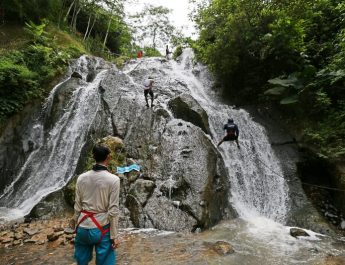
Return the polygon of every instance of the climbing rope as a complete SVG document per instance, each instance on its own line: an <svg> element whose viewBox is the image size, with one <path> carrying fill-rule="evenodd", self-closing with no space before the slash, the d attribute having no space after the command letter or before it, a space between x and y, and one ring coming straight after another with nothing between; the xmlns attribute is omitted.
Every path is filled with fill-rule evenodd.
<svg viewBox="0 0 345 265"><path fill-rule="evenodd" d="M313 184L301 181L302 184L305 185L318 188L332 190L341 192L345 192L345 190L336 188L329 187ZM264 163L261 159L258 158L257 160L263 165L267 168L273 173L277 176L283 179L286 179L282 175L278 173L270 167Z"/></svg>

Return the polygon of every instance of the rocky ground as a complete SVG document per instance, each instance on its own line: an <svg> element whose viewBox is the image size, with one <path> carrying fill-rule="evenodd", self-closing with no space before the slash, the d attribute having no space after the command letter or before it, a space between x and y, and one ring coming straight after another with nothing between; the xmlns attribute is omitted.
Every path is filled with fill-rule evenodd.
<svg viewBox="0 0 345 265"><path fill-rule="evenodd" d="M247 260L244 258L248 253L243 256L242 252L227 241L211 237L213 231L208 231L201 233L182 233L164 232L152 229L120 229L121 242L120 246L117 250L117 255L118 264L122 265L143 264L191 264L195 265L202 264L241 264L242 259L245 264L254 264L255 257L251 257ZM74 236L73 232L69 227L69 217L65 217L56 219L32 221L30 223L18 224L6 229L3 228L0 234L0 254L1 260L0 264L9 265L28 265L32 264L39 265L41 264L76 265L73 256L73 244ZM312 265L336 265L345 264L345 256L327 256ZM89 264L95 264L94 260Z"/></svg>
<svg viewBox="0 0 345 265"><path fill-rule="evenodd" d="M58 265L76 264L73 258L73 247L74 235L73 230L69 228L69 217L65 217L60 219L42 220L21 224L16 224L9 228L3 229L0 233L0 250L1 264L11 265L44 264L60 264ZM117 253L118 264L156 264L157 260L165 260L164 264L173 264L176 260L180 264L203 264L204 260L211 259L215 256L222 256L234 253L233 247L228 242L220 241L211 243L200 241L200 248L192 251L190 246L190 242L194 245L194 241L184 240L193 234L183 235L179 233L161 232L153 229L143 230L132 229L121 230L121 243ZM173 238L175 243L172 249L169 238ZM199 255L195 255L196 250ZM95 264L93 260L90 264Z"/></svg>

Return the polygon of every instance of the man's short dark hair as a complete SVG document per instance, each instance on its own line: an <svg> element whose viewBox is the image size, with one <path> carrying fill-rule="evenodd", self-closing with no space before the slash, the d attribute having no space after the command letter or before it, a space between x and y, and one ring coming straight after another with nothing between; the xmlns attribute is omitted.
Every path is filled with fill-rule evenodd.
<svg viewBox="0 0 345 265"><path fill-rule="evenodd" d="M108 147L100 145L95 145L93 148L93 156L96 162L104 162L107 158L111 151L110 150Z"/></svg>

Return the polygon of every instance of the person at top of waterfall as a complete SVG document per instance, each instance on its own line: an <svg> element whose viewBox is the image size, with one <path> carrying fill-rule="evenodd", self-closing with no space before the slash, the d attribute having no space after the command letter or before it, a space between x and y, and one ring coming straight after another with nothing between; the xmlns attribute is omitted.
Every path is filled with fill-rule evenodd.
<svg viewBox="0 0 345 265"><path fill-rule="evenodd" d="M151 99L151 109L154 105L153 104L154 97L153 90L153 85L154 81L152 77L149 77L144 83L144 94L147 108L148 106L149 108L148 99L148 95L150 95Z"/></svg>
<svg viewBox="0 0 345 265"><path fill-rule="evenodd" d="M167 44L166 46L166 57L167 61L169 58L169 54L173 53L170 51L169 52L169 48Z"/></svg>
<svg viewBox="0 0 345 265"><path fill-rule="evenodd" d="M217 146L219 146L225 141L236 141L237 147L240 148L239 141L238 143L239 131L238 127L234 122L232 118L228 119L228 123L223 126L223 128L226 132L226 134L223 139L219 142Z"/></svg>
<svg viewBox="0 0 345 265"><path fill-rule="evenodd" d="M120 182L119 177L110 173L107 168L111 157L109 148L101 145L96 145L93 149L93 156L96 162L92 169L80 175L77 180L76 186L74 212L74 224L77 224L75 228L76 232L75 242L74 257L79 265L83 264L87 264L92 260L93 248L95 248L96 254L96 265L112 265L116 264L116 254L115 249L119 244L119 239L117 238L119 211L119 204Z"/></svg>

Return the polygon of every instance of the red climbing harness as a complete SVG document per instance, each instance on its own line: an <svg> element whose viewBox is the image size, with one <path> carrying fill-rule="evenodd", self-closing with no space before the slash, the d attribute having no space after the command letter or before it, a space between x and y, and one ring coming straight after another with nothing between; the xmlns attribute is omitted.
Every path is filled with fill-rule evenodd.
<svg viewBox="0 0 345 265"><path fill-rule="evenodd" d="M89 212L85 210L83 210L80 212L84 214L84 215L79 222L76 227L76 231L75 229L76 232L80 224L84 221L89 217L97 227L100 231L101 233L101 237L99 241L99 243L101 242L105 234L110 231L110 228L103 229L103 228L94 216L94 215L98 213Z"/></svg>

